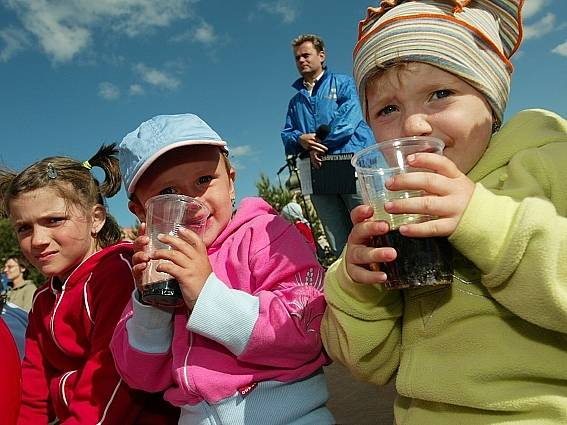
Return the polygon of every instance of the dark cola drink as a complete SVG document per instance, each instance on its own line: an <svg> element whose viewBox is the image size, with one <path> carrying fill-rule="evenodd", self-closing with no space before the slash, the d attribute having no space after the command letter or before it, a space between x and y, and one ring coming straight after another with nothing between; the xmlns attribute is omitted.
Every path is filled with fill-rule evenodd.
<svg viewBox="0 0 567 425"><path fill-rule="evenodd" d="M402 236L397 229L374 238L374 247L393 247L397 253L397 258L390 262L380 263L380 270L386 273L388 279L385 286L390 289L397 289L452 284L453 268L452 247L446 237L415 238Z"/></svg>
<svg viewBox="0 0 567 425"><path fill-rule="evenodd" d="M179 285L176 279L172 278L161 281L144 285L142 292L141 300L148 304L165 307L175 307L183 304L184 303Z"/></svg>

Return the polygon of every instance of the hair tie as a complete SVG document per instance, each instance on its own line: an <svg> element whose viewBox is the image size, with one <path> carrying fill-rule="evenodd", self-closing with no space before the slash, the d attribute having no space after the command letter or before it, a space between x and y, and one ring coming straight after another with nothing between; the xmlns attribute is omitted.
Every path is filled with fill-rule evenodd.
<svg viewBox="0 0 567 425"><path fill-rule="evenodd" d="M57 178L58 174L57 170L54 165L53 163L49 162L47 165L47 174L48 178L53 179Z"/></svg>
<svg viewBox="0 0 567 425"><path fill-rule="evenodd" d="M90 164L88 160L86 160L82 162L82 166L86 168L87 170L91 170L92 169L92 165Z"/></svg>

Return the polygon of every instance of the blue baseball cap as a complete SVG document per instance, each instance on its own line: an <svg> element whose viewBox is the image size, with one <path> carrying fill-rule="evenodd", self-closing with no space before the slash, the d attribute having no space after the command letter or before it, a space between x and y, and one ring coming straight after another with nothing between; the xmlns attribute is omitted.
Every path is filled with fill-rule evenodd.
<svg viewBox="0 0 567 425"><path fill-rule="evenodd" d="M133 193L139 179L155 160L168 151L179 147L195 145L209 145L218 146L227 150L227 143L199 117L193 114L178 114L176 115L158 115L144 122L136 129L125 136L119 145L119 162L124 185L129 195Z"/></svg>

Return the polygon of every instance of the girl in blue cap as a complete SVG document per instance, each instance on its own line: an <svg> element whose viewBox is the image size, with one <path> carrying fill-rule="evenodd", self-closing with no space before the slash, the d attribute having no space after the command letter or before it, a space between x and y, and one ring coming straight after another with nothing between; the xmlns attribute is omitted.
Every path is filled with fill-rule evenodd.
<svg viewBox="0 0 567 425"><path fill-rule="evenodd" d="M147 201L155 196L174 193L195 198L206 206L209 212L203 237L187 229L180 228L179 236L161 235L160 240L171 248L156 251L151 258L145 251L149 241L147 235L136 238L133 271L139 290L145 290L140 279L150 260L167 260L155 269L171 275L179 284L182 298L180 307L167 308L144 304L136 290L115 331L111 346L117 367L125 381L133 387L151 392L164 391L166 400L182 409L179 424L194 425L334 425L334 419L325 405L328 395L322 367L329 360L323 350L319 329L325 305L322 289L323 270L312 251L297 231L278 215L272 207L260 198L245 198L233 212L235 171L228 160L226 142L202 120L194 114L158 115L143 123L124 138L119 146L122 175L130 198L129 207L141 221L145 222Z"/></svg>

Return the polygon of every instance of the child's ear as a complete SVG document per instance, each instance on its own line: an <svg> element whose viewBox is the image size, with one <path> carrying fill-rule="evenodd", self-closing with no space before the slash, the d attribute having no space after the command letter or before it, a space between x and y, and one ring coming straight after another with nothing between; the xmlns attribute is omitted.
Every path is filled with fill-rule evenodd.
<svg viewBox="0 0 567 425"><path fill-rule="evenodd" d="M128 203L128 209L137 217L140 222L145 222L145 211L143 207L135 197L132 198L134 199L129 200Z"/></svg>
<svg viewBox="0 0 567 425"><path fill-rule="evenodd" d="M228 175L230 182L230 189L229 189L231 200L235 201L233 200L236 198L235 189L235 185L236 171L235 169L231 167L229 172Z"/></svg>
<svg viewBox="0 0 567 425"><path fill-rule="evenodd" d="M92 219L91 230L91 234L96 234L100 232L106 221L107 216L107 212L104 206L100 204L96 204L92 209L91 214Z"/></svg>

